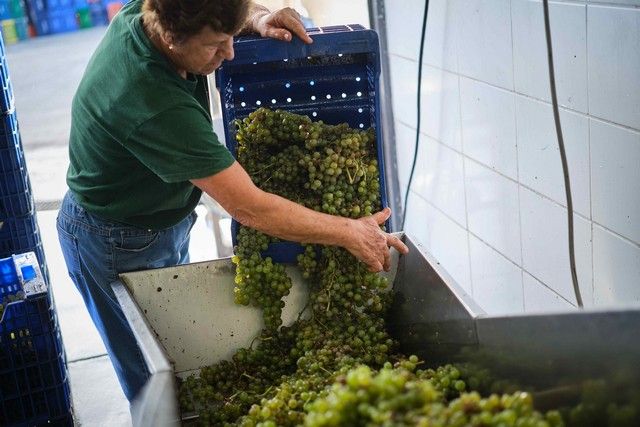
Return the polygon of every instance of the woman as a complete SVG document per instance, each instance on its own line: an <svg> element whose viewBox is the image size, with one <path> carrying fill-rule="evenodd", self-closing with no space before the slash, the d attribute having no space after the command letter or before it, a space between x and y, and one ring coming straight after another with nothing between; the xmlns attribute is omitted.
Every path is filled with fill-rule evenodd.
<svg viewBox="0 0 640 427"><path fill-rule="evenodd" d="M195 220L194 210L204 190L240 222L268 234L292 241L343 246L375 272L389 268L389 245L406 252L406 245L378 228L390 215L388 208L360 221L319 213L257 188L243 169L215 136L209 114L206 76L233 57L233 35L251 30L265 36L290 41L293 33L307 43L311 43L295 10L283 9L273 13L246 0L134 0L125 6L114 19L88 65L73 101L67 181L69 188L58 217L58 234L69 273L80 292L107 349L126 397L132 401L149 376L135 340L110 286L121 272L177 265L188 261L189 232Z"/></svg>

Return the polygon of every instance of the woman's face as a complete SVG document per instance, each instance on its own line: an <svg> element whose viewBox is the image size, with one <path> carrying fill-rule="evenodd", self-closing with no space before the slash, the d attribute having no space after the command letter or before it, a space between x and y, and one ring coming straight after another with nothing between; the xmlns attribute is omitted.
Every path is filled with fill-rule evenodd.
<svg viewBox="0 0 640 427"><path fill-rule="evenodd" d="M234 58L233 41L233 36L223 33L213 31L210 27L206 26L200 32L180 43L173 44L171 51L173 55L172 59L176 66L180 69L194 74L205 75L211 74L215 69L219 68L224 60L231 60Z"/></svg>

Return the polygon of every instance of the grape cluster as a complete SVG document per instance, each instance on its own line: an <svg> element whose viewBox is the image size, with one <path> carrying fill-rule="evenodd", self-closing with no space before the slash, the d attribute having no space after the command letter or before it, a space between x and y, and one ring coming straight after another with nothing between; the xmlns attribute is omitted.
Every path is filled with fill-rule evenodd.
<svg viewBox="0 0 640 427"><path fill-rule="evenodd" d="M198 377L192 376L180 382L180 403L183 414L196 413L199 425L237 425L246 427L395 425L515 425L556 426L562 423L533 411L530 394L516 394L481 399L477 393L467 393L469 388L459 368L449 365L434 369L421 369L422 362L415 356L405 357L397 352L398 345L386 331L384 316L392 300L385 277L372 273L343 248L306 245L296 260L310 292L305 310L292 325L282 326L283 297L289 293L292 283L283 266L263 254L277 239L246 227L240 227L233 261L236 266L234 297L237 304L259 307L263 312L264 329L249 348L239 350L232 359L202 369ZM236 123L237 158L259 187L320 212L358 218L381 209L379 173L374 130L353 130L345 124L330 125L288 112L261 108Z"/></svg>
<svg viewBox="0 0 640 427"><path fill-rule="evenodd" d="M238 243L236 254L232 259L236 266L234 297L236 303L242 305L250 305L262 308L265 327L271 331L275 330L282 324L281 315L284 304L283 297L289 294L292 284L291 280L287 274L283 265L275 263L268 257L263 258L261 254L274 239L248 227L241 227L237 237Z"/></svg>
<svg viewBox="0 0 640 427"><path fill-rule="evenodd" d="M304 425L308 427L339 426L448 426L524 426L547 427L562 426L563 422L559 413L553 411L544 415L534 410L531 394L525 393L518 393L511 395L492 395L487 398L481 398L477 392L464 393L452 400L446 400L433 382L423 377L412 369L413 362L398 364L393 368L389 362L378 373L365 365L357 366L335 382L327 395L313 402L306 416Z"/></svg>

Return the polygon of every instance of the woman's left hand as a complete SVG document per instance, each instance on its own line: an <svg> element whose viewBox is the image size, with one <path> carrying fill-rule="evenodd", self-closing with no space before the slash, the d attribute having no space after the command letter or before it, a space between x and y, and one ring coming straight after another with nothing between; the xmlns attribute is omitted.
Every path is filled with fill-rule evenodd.
<svg viewBox="0 0 640 427"><path fill-rule="evenodd" d="M292 41L292 33L299 37L305 43L312 43L312 39L307 34L299 15L294 9L287 7L261 16L256 18L253 23L254 30L262 36L273 38L285 41Z"/></svg>

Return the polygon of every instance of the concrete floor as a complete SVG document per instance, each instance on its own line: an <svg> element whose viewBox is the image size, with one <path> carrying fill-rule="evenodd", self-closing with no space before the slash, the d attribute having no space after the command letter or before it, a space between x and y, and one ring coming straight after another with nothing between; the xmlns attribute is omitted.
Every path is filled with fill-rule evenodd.
<svg viewBox="0 0 640 427"><path fill-rule="evenodd" d="M107 29L101 27L68 34L38 38L7 47L7 59L14 90L23 145L38 210L38 220L51 277L51 284L67 356L76 425L93 426L131 426L128 403L121 390L104 346L77 291L68 276L58 243L55 222L60 201L66 191L65 176L68 160L68 141L71 101L90 56ZM208 210L202 205L197 208L199 219L193 231L190 250L192 262L217 258L213 234L207 219Z"/></svg>

